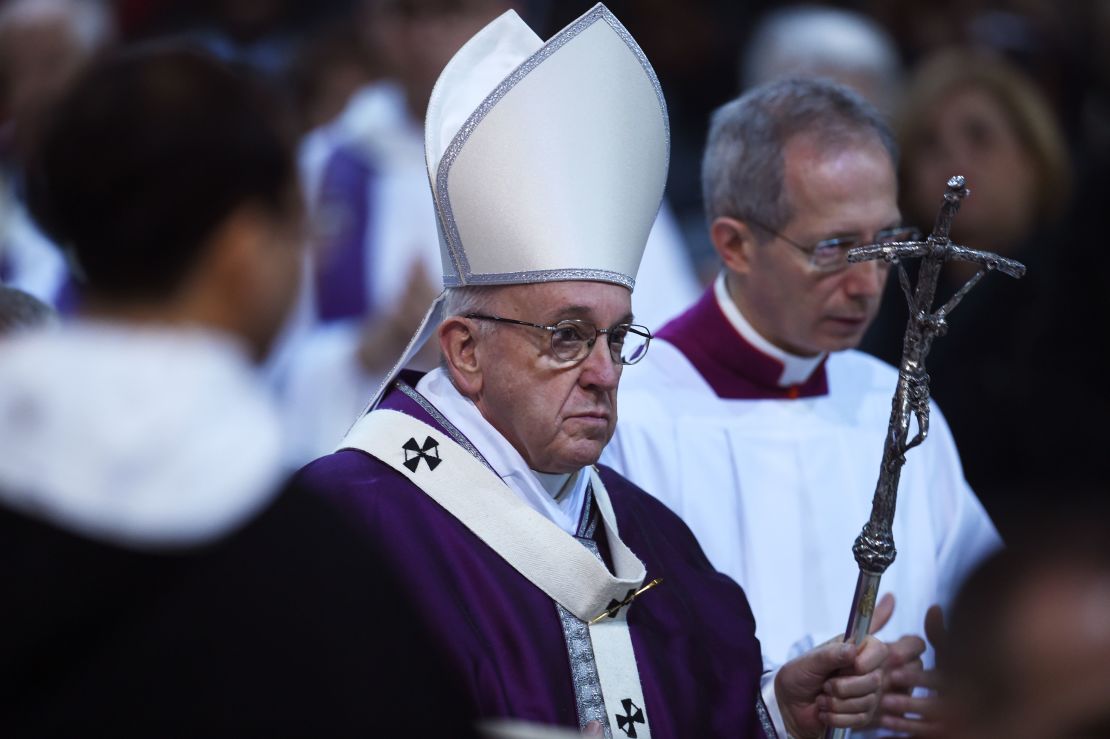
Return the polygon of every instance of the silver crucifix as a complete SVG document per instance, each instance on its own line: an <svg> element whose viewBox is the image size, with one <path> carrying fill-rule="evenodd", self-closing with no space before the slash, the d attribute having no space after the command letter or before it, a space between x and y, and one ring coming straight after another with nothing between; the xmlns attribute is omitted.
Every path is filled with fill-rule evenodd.
<svg viewBox="0 0 1110 739"><path fill-rule="evenodd" d="M998 271L1015 278L1023 277L1025 265L989 252L975 250L952 243L949 237L951 225L962 201L969 193L963 176L954 176L948 180L943 202L932 233L925 240L866 245L851 249L847 259L853 263L881 259L897 267L900 286L908 302L909 315L903 343L903 352L871 515L853 544L853 553L860 570L845 636L845 640L860 644L869 632L881 577L897 556L892 531L900 475L906 452L926 440L929 424L929 378L925 368L925 360L934 339L946 333L948 317L964 297L987 272ZM950 260L971 262L980 265L978 270L940 309L932 310L939 276L945 262ZM921 258L916 288L911 287L902 259ZM828 729L826 739L842 739L850 734L849 729ZM917 428L913 438L909 437L911 416L916 420Z"/></svg>

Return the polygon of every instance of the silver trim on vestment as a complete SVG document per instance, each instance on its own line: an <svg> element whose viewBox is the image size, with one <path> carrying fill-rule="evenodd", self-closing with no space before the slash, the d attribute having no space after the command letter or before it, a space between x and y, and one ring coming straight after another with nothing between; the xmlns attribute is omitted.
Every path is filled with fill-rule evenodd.
<svg viewBox="0 0 1110 739"><path fill-rule="evenodd" d="M489 464L467 437L452 424L442 413L414 388L401 380L396 380L395 384L399 390L423 408L445 431L453 440L473 456L492 470Z"/></svg>
<svg viewBox="0 0 1110 739"><path fill-rule="evenodd" d="M778 739L778 735L761 693L757 693L756 707L756 711L760 725L764 732L766 739Z"/></svg>
<svg viewBox="0 0 1110 739"><path fill-rule="evenodd" d="M440 160L436 175L434 195L442 234L456 273L451 275L444 271L444 287L458 287L473 284L489 284L509 282L533 282L584 279L614 281L630 289L634 288L634 278L604 270L552 270L486 275L474 280L448 196L448 177L450 169L473 131L495 105L519 82L556 51L598 20L604 20L621 38L634 54L650 80L657 94L663 118L667 164L669 168L670 134L666 103L658 78L639 45L619 20L604 6L598 5L554 36L542 47L522 63L492 91L469 117L453 138Z"/></svg>
<svg viewBox="0 0 1110 739"><path fill-rule="evenodd" d="M588 485L587 488L584 503L584 507L585 517L582 522L585 529L584 531L580 530L577 536L593 541L598 522L599 516L593 515L593 498L592 485ZM594 555L600 555L596 551Z"/></svg>
<svg viewBox="0 0 1110 739"><path fill-rule="evenodd" d="M584 729L589 721L599 721L603 727L605 736L610 739L612 736L605 705L602 695L588 624L577 618L564 607L556 603L558 613L567 647L572 681L574 689L580 729Z"/></svg>
<svg viewBox="0 0 1110 739"><path fill-rule="evenodd" d="M599 721L603 727L605 737L611 739L612 735L603 698L588 625L556 602L557 609L567 646L579 720L579 728L583 730L589 721ZM600 551L592 537L597 525L597 516L593 515L593 487L588 485L583 507L583 512L576 538L601 560Z"/></svg>

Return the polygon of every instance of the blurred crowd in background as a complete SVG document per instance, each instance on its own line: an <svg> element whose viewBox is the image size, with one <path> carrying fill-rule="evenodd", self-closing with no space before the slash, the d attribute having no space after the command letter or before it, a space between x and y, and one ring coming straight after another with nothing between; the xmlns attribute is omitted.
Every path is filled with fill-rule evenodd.
<svg viewBox="0 0 1110 739"><path fill-rule="evenodd" d="M972 191L954 225L955 241L1021 260L1030 270L1021 282L990 274L962 303L929 357L932 392L953 429L969 481L1009 541L1033 531L1047 512L1099 505L1107 485L1101 462L1107 401L1099 358L1109 316L1103 210L1110 162L1110 1L1027 0L880 0L794 5L766 0L613 0L607 4L637 38L658 73L670 112L672 153L666 200L648 246L634 304L639 321L655 329L694 300L720 268L705 232L699 181L700 159L710 112L751 85L795 74L833 77L858 89L891 117L901 142L901 208L907 223L929 232L948 176L964 174ZM546 39L592 5L578 0L315 0L7 0L0 4L0 278L68 314L80 301L80 276L67 269L64 246L50 244L22 207L21 168L50 105L90 60L111 47L186 39L270 80L288 96L300 140L301 183L309 218L309 272L295 313L267 370L289 413L291 468L331 450L401 351L440 285L437 236L423 159L422 121L428 97L441 68L465 40L498 14L512 7ZM896 280L891 279L881 315L865 341L865 349L897 365L907 308ZM948 295L972 275L950 263L941 292Z"/></svg>

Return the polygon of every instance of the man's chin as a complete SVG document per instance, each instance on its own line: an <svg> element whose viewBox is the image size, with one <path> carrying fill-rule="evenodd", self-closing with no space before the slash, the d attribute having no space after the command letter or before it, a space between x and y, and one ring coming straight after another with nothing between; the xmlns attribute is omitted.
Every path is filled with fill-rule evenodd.
<svg viewBox="0 0 1110 739"><path fill-rule="evenodd" d="M864 336L865 330L860 331L842 334L834 336L830 336L820 343L819 352L832 353L858 348Z"/></svg>
<svg viewBox="0 0 1110 739"><path fill-rule="evenodd" d="M578 440L552 456L549 462L549 468L542 471L557 473L570 473L596 464L600 457L605 445L604 443L591 440Z"/></svg>

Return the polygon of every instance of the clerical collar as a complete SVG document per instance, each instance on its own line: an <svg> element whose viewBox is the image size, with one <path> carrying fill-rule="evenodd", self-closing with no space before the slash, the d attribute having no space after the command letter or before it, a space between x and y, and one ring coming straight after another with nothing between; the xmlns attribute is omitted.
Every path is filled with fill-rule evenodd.
<svg viewBox="0 0 1110 739"><path fill-rule="evenodd" d="M656 336L677 347L694 366L719 397L727 399L793 399L826 395L828 391L825 369L826 353L813 357L800 357L786 352L773 345L760 335L743 316L728 294L723 272L692 307L663 327Z"/></svg>
<svg viewBox="0 0 1110 739"><path fill-rule="evenodd" d="M715 280L713 288L718 305L728 320L744 339L758 351L780 362L784 367L777 384L781 387L804 384L824 361L827 353L822 353L813 357L803 357L789 353L775 346L756 331L743 315L727 290L726 272L722 271Z"/></svg>
<svg viewBox="0 0 1110 739"><path fill-rule="evenodd" d="M522 500L571 535L576 533L589 479L581 470L570 474L557 474L543 473L530 469L522 456L482 415L473 402L464 396L455 388L446 372L441 368L435 368L417 382L416 391L422 395L470 441L489 465Z"/></svg>

